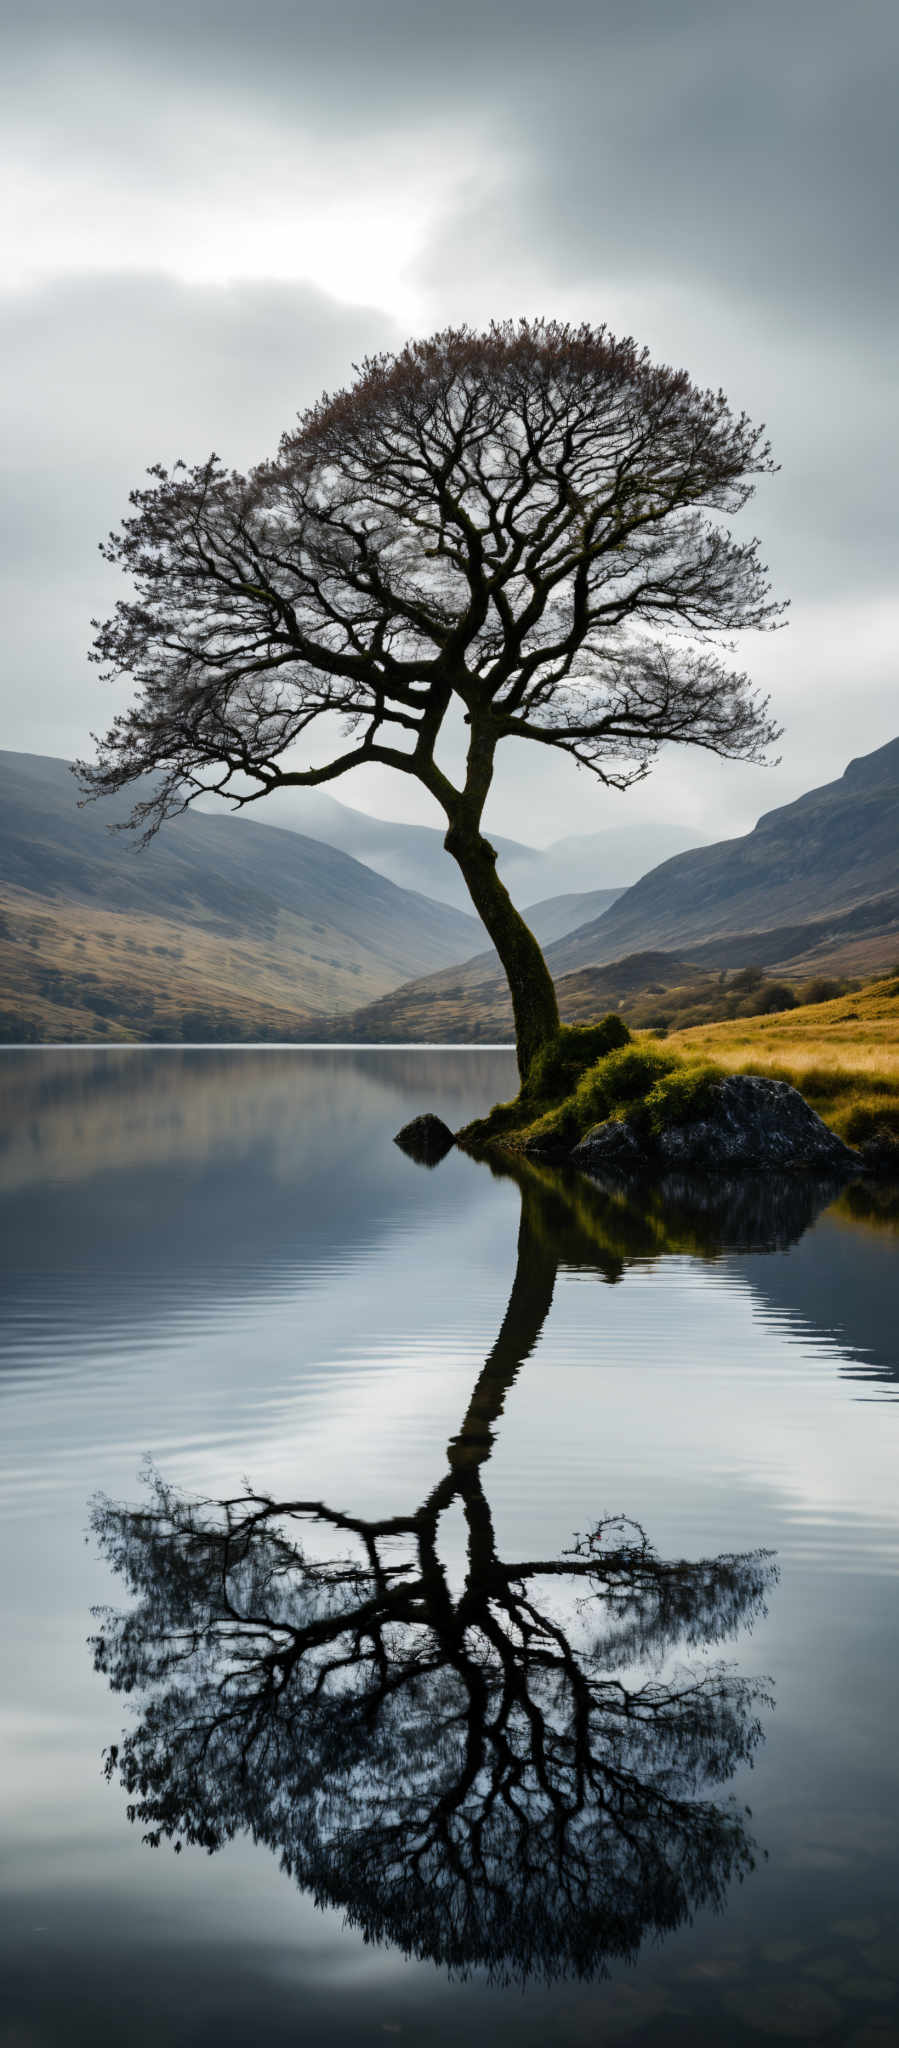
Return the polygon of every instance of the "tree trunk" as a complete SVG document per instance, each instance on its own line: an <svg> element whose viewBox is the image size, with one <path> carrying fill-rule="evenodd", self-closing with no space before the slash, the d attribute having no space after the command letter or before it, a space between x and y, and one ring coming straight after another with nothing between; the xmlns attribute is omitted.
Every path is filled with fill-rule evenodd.
<svg viewBox="0 0 899 2048"><path fill-rule="evenodd" d="M519 1075L523 1081L535 1053L559 1031L560 1021L554 986L539 944L514 906L497 872L495 850L479 831L457 819L451 823L443 843L458 863L474 905L496 949L507 978L512 998Z"/></svg>
<svg viewBox="0 0 899 2048"><path fill-rule="evenodd" d="M526 1181L520 1183L521 1206L515 1275L501 1328L480 1372L460 1428L447 1447L448 1462L456 1473L474 1469L490 1459L497 1423L503 1414L506 1398L517 1379L523 1365L535 1350L552 1304L559 1263L555 1242L542 1226L541 1192Z"/></svg>

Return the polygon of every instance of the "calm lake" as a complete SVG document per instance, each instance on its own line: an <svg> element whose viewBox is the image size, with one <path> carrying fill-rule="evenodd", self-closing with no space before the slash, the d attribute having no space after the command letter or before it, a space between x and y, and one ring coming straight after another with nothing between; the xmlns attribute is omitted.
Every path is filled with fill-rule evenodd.
<svg viewBox="0 0 899 2048"><path fill-rule="evenodd" d="M88 2044L355 2043L739 2043L781 2038L886 2047L899 2039L899 1484L899 1215L888 1199L786 1183L653 1190L638 1197L532 1167L500 1174L455 1152L428 1171L391 1143L397 1128L425 1109L456 1126L515 1089L512 1055L485 1051L163 1049L0 1053L0 1199L3 1301L0 1463L5 1620L0 1745L0 2048Z"/></svg>

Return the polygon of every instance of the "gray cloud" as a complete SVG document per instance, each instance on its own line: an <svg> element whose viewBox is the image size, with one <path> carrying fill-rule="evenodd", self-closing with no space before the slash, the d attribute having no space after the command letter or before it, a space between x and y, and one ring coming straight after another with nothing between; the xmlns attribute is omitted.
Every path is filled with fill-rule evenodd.
<svg viewBox="0 0 899 2048"><path fill-rule="evenodd" d="M789 718L785 766L767 781L675 760L659 780L669 811L697 805L716 830L715 804L738 824L890 735L887 680L896 631L894 482L895 76L899 20L891 0L761 0L753 7L689 0L460 0L452 9L410 0L336 0L327 8L295 1L163 0L36 0L6 25L9 123L25 172L55 186L65 230L52 262L71 276L34 278L0 304L0 333L7 365L9 478L3 522L3 570L13 589L5 742L73 751L104 714L84 661L87 615L113 596L94 548L149 461L219 449L239 466L253 461L320 387L344 382L353 358L398 339L400 273L426 324L522 311L608 319L767 421L784 470L761 493L754 512L778 589L796 600L791 633L746 654ZM252 283L254 224L283 233L286 274L308 276L306 207L337 197L351 215L377 189L401 219L430 159L436 179L425 244L408 260L377 240L365 271L366 311L348 274L338 300L303 283ZM219 193L225 236L234 209L233 286L175 282L178 222L195 208L191 259L202 265L204 222ZM530 765L515 759L501 825L511 831ZM569 801L542 779L540 828L549 837L551 803ZM597 824L580 780L570 800L579 824ZM118 242L102 247L103 209L115 205Z"/></svg>
<svg viewBox="0 0 899 2048"><path fill-rule="evenodd" d="M396 344L397 330L381 312L338 306L310 288L282 286L203 289L141 276L72 279L0 301L0 352L7 367L2 412L6 481L0 517L0 577L5 588L4 745L65 754L83 750L89 730L105 723L110 707L86 662L90 615L107 612L120 594L117 576L98 557L98 542L127 510L128 495L151 462L200 458L214 449L236 467L246 467L272 449L299 409L345 375L347 364L370 347Z"/></svg>
<svg viewBox="0 0 899 2048"><path fill-rule="evenodd" d="M779 303L789 323L812 305L828 308L828 323L853 328L867 309L882 313L894 302L896 234L894 84L889 57L897 54L896 12L794 7L720 10L695 39L680 32L674 9L650 51L632 47L609 64L595 62L542 110L539 170L544 227L553 222L556 248L611 242L637 269L649 260L665 274L714 278L735 295Z"/></svg>
<svg viewBox="0 0 899 2048"><path fill-rule="evenodd" d="M500 141L515 140L528 167L527 223L550 273L568 248L613 249L638 270L650 256L665 269L716 275L738 290L831 300L831 316L852 323L863 304L886 307L895 291L895 99L899 17L890 0L760 0L751 8L707 0L562 0L553 10L529 0L461 0L453 8L421 6L421 0L339 0L329 7L263 0L251 12L222 0L163 1L151 10L133 0L46 0L8 25L8 72L17 100L81 153L116 152L123 175L142 169L148 137L154 177L176 176L202 132L205 114L223 93L248 112L265 108L271 121L353 141L421 121L477 112L491 121ZM188 93L194 121L181 114L178 91ZM84 119L98 99L104 111L100 123Z"/></svg>

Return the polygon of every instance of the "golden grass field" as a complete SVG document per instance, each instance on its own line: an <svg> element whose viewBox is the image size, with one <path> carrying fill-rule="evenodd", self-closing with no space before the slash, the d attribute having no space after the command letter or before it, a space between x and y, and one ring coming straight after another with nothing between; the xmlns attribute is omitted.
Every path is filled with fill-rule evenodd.
<svg viewBox="0 0 899 2048"><path fill-rule="evenodd" d="M702 1025L668 1035L664 1044L688 1057L704 1056L721 1067L787 1080L797 1087L825 1121L848 1142L858 1143L884 1126L899 1134L899 976L892 975L835 1000L759 1017Z"/></svg>

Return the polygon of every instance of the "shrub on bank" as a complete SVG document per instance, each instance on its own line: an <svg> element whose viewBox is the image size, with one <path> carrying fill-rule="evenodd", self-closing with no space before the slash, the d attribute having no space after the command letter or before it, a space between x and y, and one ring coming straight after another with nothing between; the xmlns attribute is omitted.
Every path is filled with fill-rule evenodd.
<svg viewBox="0 0 899 2048"><path fill-rule="evenodd" d="M722 1072L709 1062L698 1060L679 1064L669 1072L658 1077L645 1100L645 1113L650 1130L655 1133L672 1126L686 1123L703 1116L709 1107L712 1089Z"/></svg>
<svg viewBox="0 0 899 2048"><path fill-rule="evenodd" d="M555 1039L540 1049L531 1063L521 1092L524 1099L540 1102L555 1102L570 1092L586 1069L607 1054L630 1043L631 1034L619 1016L610 1013L594 1024L579 1026L562 1025Z"/></svg>
<svg viewBox="0 0 899 2048"><path fill-rule="evenodd" d="M533 1066L518 1101L504 1105L468 1133L476 1142L499 1137L514 1148L565 1154L594 1126L611 1118L629 1117L650 1133L699 1114L719 1071L705 1060L685 1061L652 1038L633 1043L618 1018L610 1017L591 1029L598 1041L620 1040L582 1071L561 1099L545 1100L551 1083L576 1071L571 1040L557 1055L555 1046L547 1048L539 1071L543 1097L536 1097L537 1075Z"/></svg>

